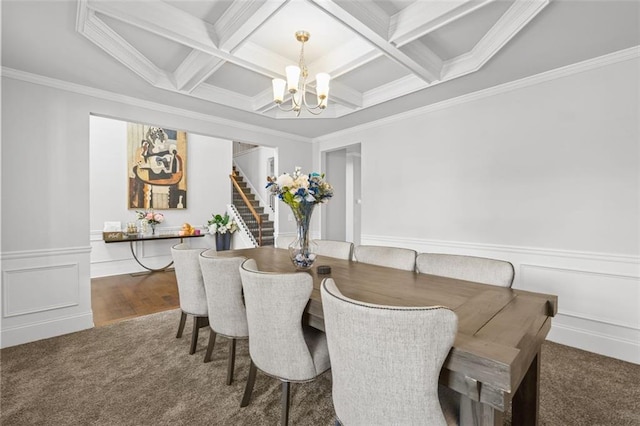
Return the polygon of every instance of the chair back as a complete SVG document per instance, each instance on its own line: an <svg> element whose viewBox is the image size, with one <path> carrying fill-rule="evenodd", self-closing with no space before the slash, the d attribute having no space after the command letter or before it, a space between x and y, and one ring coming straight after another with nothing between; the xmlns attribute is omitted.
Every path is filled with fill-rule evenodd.
<svg viewBox="0 0 640 426"><path fill-rule="evenodd" d="M287 249L290 244L296 239L296 236L278 235L276 238L275 243L275 247L278 248Z"/></svg>
<svg viewBox="0 0 640 426"><path fill-rule="evenodd" d="M351 260L353 251L353 243L344 241L324 240L313 240L316 242L317 246L316 254L324 256L347 260Z"/></svg>
<svg viewBox="0 0 640 426"><path fill-rule="evenodd" d="M459 255L431 253L422 253L417 256L416 264L416 268L419 273L429 274L499 286L508 288L511 287L514 279L514 268L512 264L506 261L487 258Z"/></svg>
<svg viewBox="0 0 640 426"><path fill-rule="evenodd" d="M199 262L199 256L203 249L201 248L190 248L187 244L181 243L171 248L180 302L180 306L183 312L196 316L208 316L208 311L204 284Z"/></svg>
<svg viewBox="0 0 640 426"><path fill-rule="evenodd" d="M457 316L448 308L436 306L428 307L401 307L376 305L359 302L343 296L332 279L328 278L322 282L321 291L324 319L332 370L332 397L336 414L341 423L347 425L377 425L386 424L409 425L446 425L438 395L438 382L440 371L454 341L457 330Z"/></svg>
<svg viewBox="0 0 640 426"><path fill-rule="evenodd" d="M308 347L305 341L301 322L304 309L309 301L313 287L312 276L305 272L282 274L259 272L256 263L252 258L243 262L240 271L244 291L249 333L249 349L252 361L259 369L268 374L287 381L306 381L318 376Z"/></svg>
<svg viewBox="0 0 640 426"><path fill-rule="evenodd" d="M414 250L402 248L379 246L369 246L362 245L355 247L354 254L355 261L398 269L411 271L415 271L415 265L417 252Z"/></svg>
<svg viewBox="0 0 640 426"><path fill-rule="evenodd" d="M216 252L213 248L200 254L199 260L204 282L209 315L209 326L218 334L232 338L249 337L245 306L243 300L242 285L239 268L245 258L241 257L224 258L215 256Z"/></svg>

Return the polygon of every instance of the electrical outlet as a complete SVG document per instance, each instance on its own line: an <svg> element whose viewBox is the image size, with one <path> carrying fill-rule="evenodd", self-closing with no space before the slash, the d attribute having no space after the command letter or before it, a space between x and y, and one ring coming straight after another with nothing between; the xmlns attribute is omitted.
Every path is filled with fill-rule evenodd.
<svg viewBox="0 0 640 426"><path fill-rule="evenodd" d="M291 222L294 220L294 217L292 213L289 213L287 219L288 217L288 221Z"/></svg>

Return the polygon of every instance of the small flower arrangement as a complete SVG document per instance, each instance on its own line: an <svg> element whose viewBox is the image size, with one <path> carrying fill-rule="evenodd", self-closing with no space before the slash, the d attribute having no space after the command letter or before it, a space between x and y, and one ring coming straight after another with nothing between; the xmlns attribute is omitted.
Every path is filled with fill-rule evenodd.
<svg viewBox="0 0 640 426"><path fill-rule="evenodd" d="M314 172L307 174L303 174L300 167L296 167L292 175L285 173L277 177L273 176L267 177L268 184L266 186L272 193L277 195L280 199L290 206L295 209L304 204L315 204L327 202L333 195L333 187L323 179L325 175Z"/></svg>
<svg viewBox="0 0 640 426"><path fill-rule="evenodd" d="M150 225L156 225L163 222L165 218L163 214L159 213L158 213L151 210L147 211L136 211L137 219L142 221Z"/></svg>
<svg viewBox="0 0 640 426"><path fill-rule="evenodd" d="M231 234L238 230L237 223L233 219L232 220L226 212L223 216L219 214L213 215L212 213L212 218L207 222L209 234L224 234L228 232Z"/></svg>

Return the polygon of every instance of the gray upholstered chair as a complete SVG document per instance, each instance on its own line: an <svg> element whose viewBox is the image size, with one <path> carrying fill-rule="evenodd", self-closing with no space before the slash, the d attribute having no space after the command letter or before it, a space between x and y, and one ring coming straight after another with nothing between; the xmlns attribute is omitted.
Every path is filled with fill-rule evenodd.
<svg viewBox="0 0 640 426"><path fill-rule="evenodd" d="M347 260L351 260L353 251L353 243L344 241L324 240L313 240L316 242L317 246L316 254L318 255L330 257Z"/></svg>
<svg viewBox="0 0 640 426"><path fill-rule="evenodd" d="M245 392L241 403L243 407L249 404L255 380L257 369L282 381L281 414L281 424L286 425L288 421L289 405L289 390L291 382L309 382L330 368L329 355L325 333L302 324L302 316L313 289L313 281L311 275L305 272L282 274L258 272L256 262L252 259L247 259L241 266L240 271L245 298L249 331L249 348L251 359L251 366Z"/></svg>
<svg viewBox="0 0 640 426"><path fill-rule="evenodd" d="M403 307L376 305L361 302L344 297L331 278L326 278L321 285L321 293L325 327L331 360L333 402L337 418L343 425L435 425L456 424L459 416L460 395L438 385L441 368L453 344L457 330L457 315L448 308L439 306L423 307Z"/></svg>
<svg viewBox="0 0 640 426"><path fill-rule="evenodd" d="M276 236L275 245L276 248L287 249L290 244L296 239L296 236L280 235Z"/></svg>
<svg viewBox="0 0 640 426"><path fill-rule="evenodd" d="M210 336L204 362L210 362L217 335L229 338L229 350L227 376L227 385L232 384L235 359L236 339L247 339L249 334L242 292L242 286L239 268L245 258L241 257L224 258L215 256L216 250L210 249L200 254L199 260L203 276L209 315Z"/></svg>
<svg viewBox="0 0 640 426"><path fill-rule="evenodd" d="M181 243L171 248L180 302L181 316L178 330L176 338L182 337L187 315L194 316L191 344L189 353L194 354L196 350L199 329L208 325L208 310L205 293L204 284L199 262L199 256L203 249L201 248L190 248L187 244Z"/></svg>
<svg viewBox="0 0 640 426"><path fill-rule="evenodd" d="M354 254L355 261L398 269L411 271L415 271L415 265L417 252L414 250L402 248L379 246L371 246L362 245L355 247Z"/></svg>
<svg viewBox="0 0 640 426"><path fill-rule="evenodd" d="M422 253L417 256L416 263L417 272L427 274L435 275L488 284L504 287L511 288L514 278L514 267L510 262L506 261L487 258L468 256L447 254L429 253Z"/></svg>

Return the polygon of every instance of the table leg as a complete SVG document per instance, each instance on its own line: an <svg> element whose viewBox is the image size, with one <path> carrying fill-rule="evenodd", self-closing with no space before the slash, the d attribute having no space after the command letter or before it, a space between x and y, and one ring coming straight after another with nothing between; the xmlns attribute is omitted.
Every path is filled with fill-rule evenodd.
<svg viewBox="0 0 640 426"><path fill-rule="evenodd" d="M521 425L525 426L532 425L537 425L539 421L539 397L540 367L541 353L540 349L532 361L527 371L512 400L512 411L513 415L512 420L512 425Z"/></svg>
<svg viewBox="0 0 640 426"><path fill-rule="evenodd" d="M460 412L460 425L487 426L502 426L504 423L504 413L490 406L490 405L471 400L468 396L462 395L461 397Z"/></svg>
<svg viewBox="0 0 640 426"><path fill-rule="evenodd" d="M139 265L147 270L151 271L152 272L157 272L164 271L170 267L173 263L173 259L171 262L165 266L160 268L150 268L141 263L142 262L138 259L134 249L134 241L130 241L130 246L131 252L134 258ZM181 241L182 243L182 238Z"/></svg>

